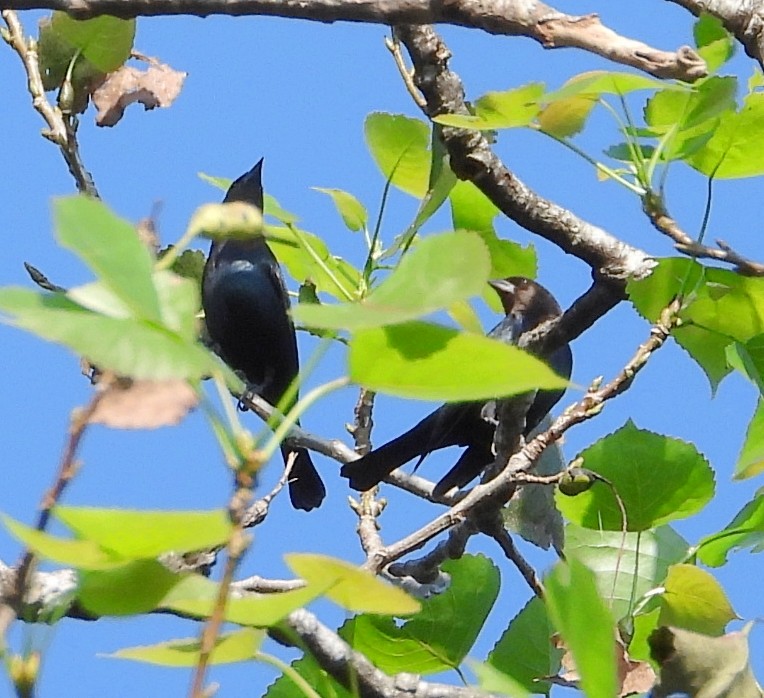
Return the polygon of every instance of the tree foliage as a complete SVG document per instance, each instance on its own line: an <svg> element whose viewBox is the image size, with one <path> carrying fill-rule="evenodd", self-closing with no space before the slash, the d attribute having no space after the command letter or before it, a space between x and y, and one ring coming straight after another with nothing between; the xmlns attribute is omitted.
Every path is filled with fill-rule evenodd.
<svg viewBox="0 0 764 698"><path fill-rule="evenodd" d="M347 190L322 188L365 257L357 266L268 195L263 214L229 205L211 205L194 214L184 235L162 250L95 197L86 171L79 170L80 195L57 198L52 204L55 241L87 265L91 280L69 289L45 285L0 289L1 319L86 359L95 384L90 403L72 413L71 437L53 492L34 527L3 517L5 527L27 551L15 580L1 595L19 618L61 622L62 616L127 616L163 611L198 620L202 635L120 650L113 656L170 667L195 667L199 696L206 665L269 659L260 648L266 633L305 651L267 691L267 695L382 695L390 687L377 672L431 676L452 669L460 673L504 582L494 560L463 552L466 539L480 532L496 540L530 585L529 601L508 624L488 655L470 665L475 683L484 691L516 696L554 692L553 684L573 685L592 698L648 691L663 668L654 695L699 691L697 673L716 677L717 695L760 696L747 661L746 631L724 635L736 613L712 570L743 548L760 553L764 539L763 497L757 493L726 527L699 540L686 541L671 527L676 520L696 515L715 498L715 469L693 444L641 428L631 421L592 444L570 462L537 469L540 452L578 423L596 417L604 402L627 390L645 364L670 336L704 372L713 391L732 372L740 373L760 392L764 383L764 267L721 243L715 248L686 233L668 210L664 187L674 168L691 168L713 181L764 175L764 102L760 69L745 83L723 72L736 44L717 17L702 15L695 24L696 49L708 72L694 81L664 80L643 74L601 70L574 76L561 85L532 83L481 95L462 113L427 110L432 119L376 111L363 123L368 152L388 183L418 201L415 217L388 243L380 233L383 219ZM655 227L674 241L678 255L654 260L632 247L638 271L627 275L603 241L601 275L614 297L622 295L651 326L629 365L608 384L593 383L574 407L513 455L503 474L515 495L483 483L465 497L445 496L451 511L386 548L370 532L382 508L372 491L355 503L367 560L363 568L326 556L284 550L295 583L272 594L236 581L237 565L253 545L246 529L264 522L270 497L258 489L257 473L286 437L345 463L355 457L352 449L293 428L300 413L318 408L329 392L352 383L363 396L354 427L355 447L367 448L372 393L445 402L508 397L567 384L534 355L542 342L561 344L592 324L572 313L513 348L484 337L475 302L481 296L497 309L486 282L495 277L536 274L535 249L497 235L494 222L503 204L459 159L457 138L501 138L503 129L532 129L587 160L600 176L632 192ZM202 259L192 248L197 238L264 235L299 293L293 319L325 344L342 345L346 356L342 377L308 392L286 419L255 401L276 432L252 433L241 424L234 406L245 386L201 341L199 286ZM206 414L234 484L229 505L216 511L138 511L64 506L57 501L74 472L78 439L91 423L144 428L177 423L196 405ZM41 25L36 50L44 91L57 91L57 116L66 127L129 58L136 22L105 16L79 21L57 11ZM524 561L517 534L530 519L551 530L562 514L566 540L549 538L562 556L542 578ZM48 560L77 573L66 593L25 601L38 560ZM734 474L740 481L762 473L764 432L761 402L751 420ZM321 597L355 615L334 631L306 630L305 605ZM597 114L613 119L619 140L603 144L603 158L583 151L575 139ZM30 663L5 648L17 694L36 679ZM525 494L541 489L550 496L496 528L501 506L517 507ZM432 485L403 475L392 480L427 500ZM451 230L433 231L432 218L440 209L450 214ZM65 128L59 144L73 163L72 132ZM699 643L725 642L733 649L703 654ZM417 549L441 533L440 544L419 560ZM69 531L64 536L46 531L50 516ZM135 97L112 87L123 107ZM222 568L222 578L207 578L210 564ZM225 189L229 181L206 175L211 184ZM3 36L15 50L12 22ZM242 628L224 632L223 621ZM441 690L424 682L422 692Z"/></svg>

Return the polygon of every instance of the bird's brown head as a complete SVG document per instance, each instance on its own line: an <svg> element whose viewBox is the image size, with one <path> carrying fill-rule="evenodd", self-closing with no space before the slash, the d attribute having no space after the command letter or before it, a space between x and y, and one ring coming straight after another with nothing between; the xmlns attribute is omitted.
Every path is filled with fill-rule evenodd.
<svg viewBox="0 0 764 698"><path fill-rule="evenodd" d="M522 332L527 331L550 319L560 316L563 311L552 294L545 288L535 281L525 277L509 277L504 279L490 280L489 284L496 290L506 314L522 319Z"/></svg>

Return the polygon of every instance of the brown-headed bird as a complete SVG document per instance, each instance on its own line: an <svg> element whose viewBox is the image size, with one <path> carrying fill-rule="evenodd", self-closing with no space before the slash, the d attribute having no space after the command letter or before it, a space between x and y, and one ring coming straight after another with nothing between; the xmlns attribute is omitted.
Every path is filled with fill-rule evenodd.
<svg viewBox="0 0 764 698"><path fill-rule="evenodd" d="M250 389L273 405L277 405L298 374L299 368L295 331L289 313L289 300L278 262L262 237L249 240L229 240L213 243L204 270L202 288L202 298L208 333L220 357L233 368L244 375ZM325 488L306 449L281 446L284 462L293 451L297 453L289 484L290 499L294 507L308 511L320 505L325 495ZM263 209L262 158L251 170L232 183L223 202L242 201ZM288 412L297 400L296 394L294 400L281 408Z"/></svg>
<svg viewBox="0 0 764 698"><path fill-rule="evenodd" d="M434 490L435 495L442 495L453 487L462 487L480 474L495 459L492 449L495 427L494 423L485 419L493 401L473 401L458 403L445 403L405 433L362 457L342 467L341 474L348 479L353 490L364 491L379 483L391 472L414 458L418 458L417 466L433 451L451 446L467 447L456 463L437 484ZM498 293L506 314L504 319L487 334L508 344L515 344L520 335L563 313L560 306L549 291L533 280L523 277L512 277L489 282ZM538 391L527 413L523 433L527 436L562 397L564 390ZM569 345L565 344L543 359L561 376L569 379L572 369L572 355Z"/></svg>

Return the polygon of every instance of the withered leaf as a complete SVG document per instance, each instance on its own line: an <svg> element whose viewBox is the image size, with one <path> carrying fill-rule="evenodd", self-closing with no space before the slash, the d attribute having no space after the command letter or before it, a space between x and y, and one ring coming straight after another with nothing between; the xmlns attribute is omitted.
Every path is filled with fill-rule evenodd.
<svg viewBox="0 0 764 698"><path fill-rule="evenodd" d="M129 379L121 379L109 385L91 417L89 422L122 429L148 429L174 425L180 422L190 410L194 408L198 402L197 394L187 383L181 380L151 381L133 381Z"/></svg>
<svg viewBox="0 0 764 698"><path fill-rule="evenodd" d="M180 92L187 73L174 70L167 65L149 58L149 67L144 71L133 67L123 66L115 72L109 74L93 93L92 98L97 110L96 123L100 126L113 126L121 119L127 106L135 101L143 104L146 110L170 106Z"/></svg>

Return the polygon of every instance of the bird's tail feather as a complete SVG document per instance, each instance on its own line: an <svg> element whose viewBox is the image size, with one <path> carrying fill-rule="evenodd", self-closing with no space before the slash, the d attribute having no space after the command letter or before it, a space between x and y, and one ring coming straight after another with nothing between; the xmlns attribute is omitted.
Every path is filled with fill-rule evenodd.
<svg viewBox="0 0 764 698"><path fill-rule="evenodd" d="M289 485L290 500L294 508L309 511L321 505L326 493L325 487L311 459L309 452L305 448L294 449L283 446L281 449L285 464L293 450L297 455L290 474Z"/></svg>
<svg viewBox="0 0 764 698"><path fill-rule="evenodd" d="M355 461L345 464L340 471L342 476L348 478L350 487L358 491L366 491L385 479L391 472L418 456L424 457L428 451L423 452L422 438L415 428Z"/></svg>

